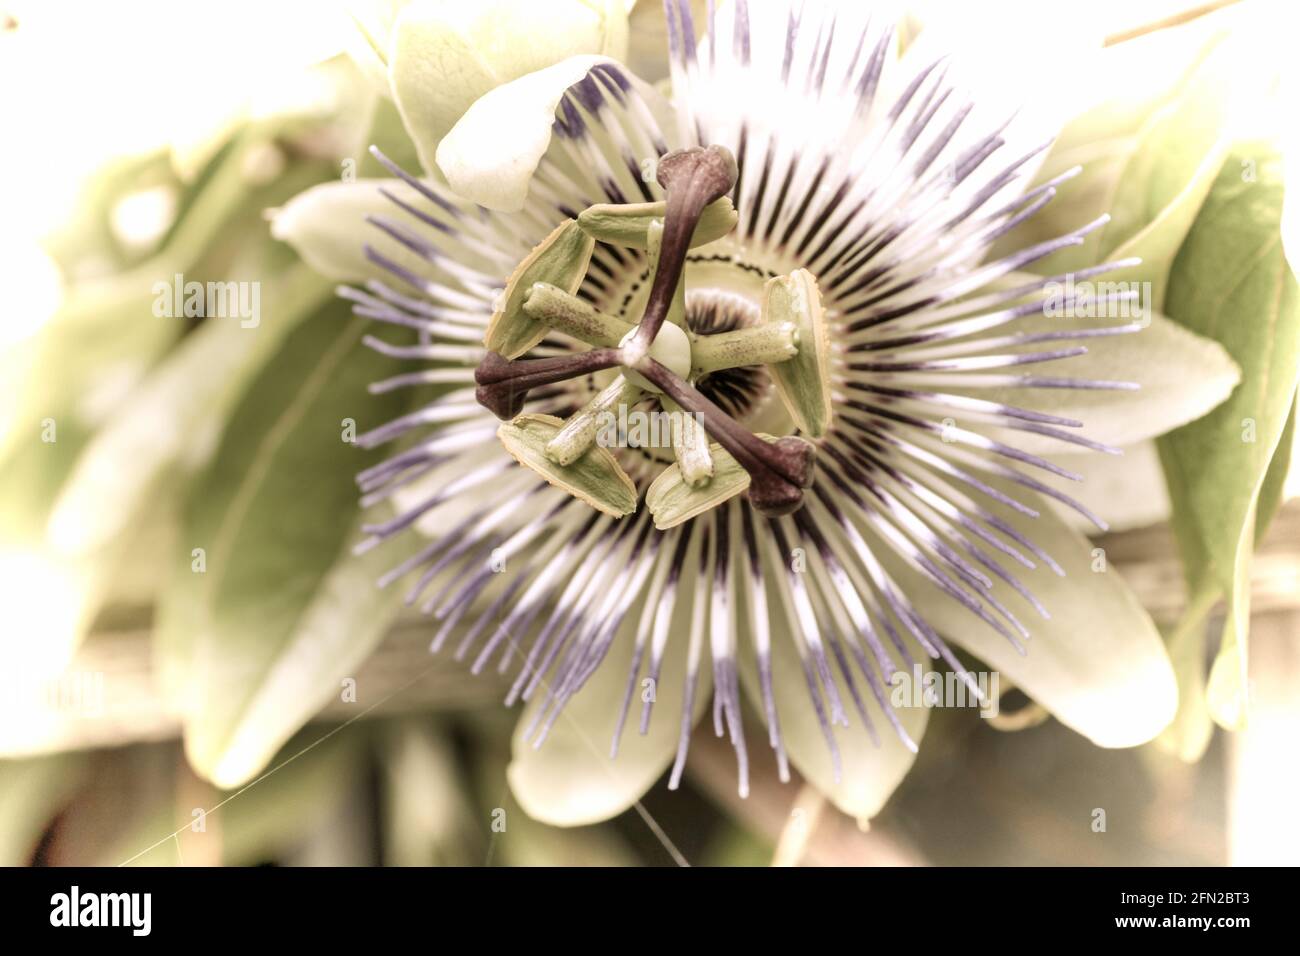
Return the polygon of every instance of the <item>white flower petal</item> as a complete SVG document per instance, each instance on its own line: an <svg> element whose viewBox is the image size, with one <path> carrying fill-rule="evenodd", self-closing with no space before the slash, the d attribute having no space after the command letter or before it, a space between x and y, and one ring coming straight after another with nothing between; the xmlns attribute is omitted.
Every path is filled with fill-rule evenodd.
<svg viewBox="0 0 1300 956"><path fill-rule="evenodd" d="M685 632L675 631L665 651L662 673L654 689L655 701L647 735L637 733L643 686L638 685L616 757L611 759L610 746L624 694L633 651L632 635L625 628L602 663L579 692L567 704L539 749L523 736L544 698L544 687L526 709L516 729L508 778L514 795L529 817L556 826L578 826L604 821L628 809L660 778L671 763L678 745L688 652ZM711 671L706 662L700 669L694 701L694 722L702 715L712 693ZM680 601L676 612L689 611L689 601ZM638 613L631 613L628 618L635 623Z"/></svg>
<svg viewBox="0 0 1300 956"><path fill-rule="evenodd" d="M1082 482L1044 479L1078 501L1107 522L1109 531L1116 532L1149 526L1168 519L1170 512L1170 501L1155 442L1147 440L1123 448L1121 457L1089 452L1048 456L1054 463L1081 476ZM1051 505L1068 525L1083 534L1095 534L1098 528L1076 511L1058 502Z"/></svg>
<svg viewBox="0 0 1300 956"><path fill-rule="evenodd" d="M287 243L317 272L337 281L363 281L370 278L387 277L386 271L367 260L364 251L364 239L370 231L364 222L367 215L391 215L394 206L379 190L405 188L396 180L358 180L320 184L297 195L272 215L271 232L274 238ZM396 244L388 243L384 250L387 255ZM401 253L391 252L395 258Z"/></svg>
<svg viewBox="0 0 1300 956"><path fill-rule="evenodd" d="M389 72L394 96L426 169L433 170L437 145L476 100L496 87L579 54L625 55L627 40L627 11L623 0L599 0L590 3L574 0L478 0L474 4L456 0L419 0L402 11L394 28Z"/></svg>
<svg viewBox="0 0 1300 956"><path fill-rule="evenodd" d="M1000 0L994 4L944 5L937 15L922 18L921 32L902 57L899 74L906 77L942 58L948 81L957 90L954 99L971 102L973 108L955 137L950 151L958 152L1009 120L1002 138L1006 143L987 164L998 169L1055 138L1065 121L1084 103L1087 85L1093 81L1090 66L1102 51L1102 28L1088 16L1071 17L1065 27L1057 7L1021 0ZM1040 164L1045 152L1021 167L1023 177L990 199L990 207L1022 190Z"/></svg>
<svg viewBox="0 0 1300 956"><path fill-rule="evenodd" d="M601 56L576 56L498 87L476 101L443 139L437 149L437 164L453 189L463 197L488 208L503 211L517 211L524 206L532 176L551 142L555 112L566 90L585 77L594 66L613 61Z"/></svg>
<svg viewBox="0 0 1300 956"><path fill-rule="evenodd" d="M909 771L917 754L903 744L864 684L861 673L853 675L880 742L877 747L851 703L852 698L840 672L835 673L838 692L847 710L850 727L836 726L833 730L840 761L840 774L837 782L831 751L811 699L795 644L789 630L779 629L774 616L772 642L773 692L781 731L791 763L839 809L864 824L877 814ZM921 744L930 712L924 707L901 707L894 710L913 743ZM752 654L744 654L741 675L747 697L755 711L762 715L764 707Z"/></svg>
<svg viewBox="0 0 1300 956"><path fill-rule="evenodd" d="M1090 439L1114 446L1125 446L1149 439L1200 418L1226 399L1240 381L1240 370L1222 345L1191 332L1156 312L1149 315L1150 325L1135 332L1080 340L1088 353L1027 367L1026 374L1137 384L1138 389L1089 389L1075 388L973 390L972 395L1083 422L1082 429L1071 429ZM1126 324L1126 319L1051 318L1037 315L1016 324L1015 331L1029 333L1079 327L1110 327ZM1070 447L1058 440L1030 433L1001 431L995 436L1031 453L1068 453Z"/></svg>
<svg viewBox="0 0 1300 956"><path fill-rule="evenodd" d="M1154 738L1171 722L1177 709L1178 687L1165 645L1150 618L1114 568L1101 563L1088 540L1069 528L1045 504L1038 519L1003 511L1004 519L1054 558L1066 573L1060 577L1041 564L1034 570L1019 570L1018 578L1051 613L1051 620L1043 620L1023 598L1003 586L995 589L997 596L1031 632L1025 656L1019 655L1007 639L892 557L891 570L921 614L941 633L994 668L1067 725L1102 747L1132 747ZM993 486L1024 501L1014 485L992 479Z"/></svg>

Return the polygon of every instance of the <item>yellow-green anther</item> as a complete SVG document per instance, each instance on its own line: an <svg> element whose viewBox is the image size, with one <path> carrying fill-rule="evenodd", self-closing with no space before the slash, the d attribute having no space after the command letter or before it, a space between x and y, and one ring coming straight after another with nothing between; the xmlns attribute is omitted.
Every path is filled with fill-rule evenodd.
<svg viewBox="0 0 1300 956"><path fill-rule="evenodd" d="M799 353L799 335L797 327L792 322L777 322L737 329L729 332L697 336L692 347L693 374L697 376L724 369L758 365L771 365L787 361Z"/></svg>
<svg viewBox="0 0 1300 956"><path fill-rule="evenodd" d="M816 445L795 435L777 439L750 432L729 416L710 399L662 364L647 356L638 367L644 376L687 411L697 414L711 437L730 453L751 478L747 495L750 501L762 514L773 517L792 513L802 507L804 491L813 484L816 453Z"/></svg>
<svg viewBox="0 0 1300 956"><path fill-rule="evenodd" d="M620 318L599 311L580 298L551 284L539 282L534 284L526 293L523 308L530 317L555 330L562 332L596 347L616 347L633 325Z"/></svg>
<svg viewBox="0 0 1300 956"><path fill-rule="evenodd" d="M568 293L575 293L584 279L594 247L594 240L581 229L575 220L569 219L556 228L521 261L508 281L499 307L490 321L485 338L487 349L510 359L516 358L536 346L550 330L544 322L528 314L523 307L526 294L536 283L549 283Z"/></svg>
<svg viewBox="0 0 1300 956"><path fill-rule="evenodd" d="M797 426L807 435L814 438L822 437L830 426L832 415L830 376L830 348L825 316L815 279L807 270L799 269L789 275L771 278L763 287L762 316L766 324L791 322L798 328L799 348L796 356L769 369L778 393Z"/></svg>
<svg viewBox="0 0 1300 956"><path fill-rule="evenodd" d="M636 487L608 449L591 444L578 459L566 466L558 465L547 457L545 449L564 424L559 418L540 414L525 414L501 425L498 430L498 437L511 456L551 484L575 496L597 510L615 517L621 517L634 512L637 506Z"/></svg>
<svg viewBox="0 0 1300 956"><path fill-rule="evenodd" d="M650 222L664 219L667 202L631 204L602 204L591 206L580 214L577 221L586 233L596 240L622 246L645 249L647 245L647 232ZM724 196L705 207L688 245L693 248L712 242L730 233L739 219L730 198Z"/></svg>
<svg viewBox="0 0 1300 956"><path fill-rule="evenodd" d="M744 492L760 514L776 518L797 511L814 480L817 445L799 436L774 437L753 434L692 383L692 379L731 367L767 366L798 427L813 437L824 434L830 420L830 369L826 322L813 276L803 269L765 284L761 325L713 335L692 333L686 318L685 269L690 247L720 237L735 225L735 213L726 197L738 179L736 160L724 147L681 148L660 158L655 176L667 195L665 202L632 208L596 207L558 227L515 269L487 332L488 351L474 371L476 400L504 421L497 434L511 455L522 465L604 513L621 517L637 509L637 490L603 439L614 417L648 392L657 394L670 424L675 463L647 491L657 526L668 528ZM646 249L649 279L623 301L620 314L641 316L634 324L601 312L576 296L597 239ZM522 414L531 390L615 368L622 372L566 422L544 414ZM550 330L592 345L590 350L528 360L517 357L541 341Z"/></svg>
<svg viewBox="0 0 1300 956"><path fill-rule="evenodd" d="M616 415L619 406L631 406L642 396L642 389L626 379L623 375L619 375L580 410L569 418L557 434L546 444L545 453L550 460L561 466L570 465L591 447L609 415Z"/></svg>
<svg viewBox="0 0 1300 956"><path fill-rule="evenodd" d="M656 528L666 530L705 512L746 491L751 485L751 475L719 444L715 443L709 446L714 472L707 484L691 485L682 470L680 461L668 467L656 478L647 491L646 504L653 517Z"/></svg>
<svg viewBox="0 0 1300 956"><path fill-rule="evenodd" d="M662 396L660 400L664 409L673 416L672 442L677 465L686 484L693 488L699 487L709 482L714 474L714 465L707 433L691 413L687 412L672 400Z"/></svg>

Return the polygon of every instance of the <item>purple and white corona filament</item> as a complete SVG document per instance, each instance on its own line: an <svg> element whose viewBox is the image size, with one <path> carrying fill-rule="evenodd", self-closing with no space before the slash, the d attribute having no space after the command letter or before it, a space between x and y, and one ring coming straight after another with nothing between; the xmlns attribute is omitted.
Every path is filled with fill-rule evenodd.
<svg viewBox="0 0 1300 956"><path fill-rule="evenodd" d="M1062 569L1016 518L1038 516L1049 496L1102 523L1044 478L1068 471L1016 445L1016 435L1112 452L1080 435L1081 421L1033 410L1040 390L1127 388L1123 383L1036 372L1034 366L1083 354L1088 338L1137 331L1138 325L1032 327L1050 281L1020 271L1084 237L1105 220L999 258L988 255L994 243L1049 202L1068 173L1028 191L1024 187L1049 143L1016 149L1001 119L978 109L942 60L895 62L895 24L811 4L780 22L752 16L742 1L693 24L688 4L668 1L672 96L669 102L614 61L593 62L558 101L551 138L519 212L490 212L379 158L400 181L366 251L387 278L342 290L363 317L417 330L419 345L367 341L395 359L429 365L376 384L376 390L439 384L441 398L358 439L366 447L402 440L393 457L359 476L366 503L397 502L395 518L368 526L367 549L418 528L429 540L389 574L437 624L432 646L513 675L508 701L535 700L530 731L538 745L615 647L631 650L621 703L610 711L613 754L630 719L643 733L652 719L680 722L671 786L680 779L694 723L712 685L713 727L735 745L743 794L749 769L740 704L744 692L765 724L784 779L788 772L778 691L801 687L837 762L836 724L913 743L889 702L890 675L922 658L966 672L926 614L933 601L951 602L1020 649L1035 627L1004 600L1009 593L1044 618L1051 613L1021 580L1025 568ZM652 412L678 408L697 413L712 443L593 449L589 416L621 404ZM509 280L568 240L594 244L552 267L574 280L506 289ZM686 655L679 714L655 714L655 695L670 648ZM631 243L620 243L589 223L666 200ZM688 249L688 240L712 203L732 228ZM507 336L524 350L503 356L483 345ZM671 504L651 485L667 471L675 485Z"/></svg>

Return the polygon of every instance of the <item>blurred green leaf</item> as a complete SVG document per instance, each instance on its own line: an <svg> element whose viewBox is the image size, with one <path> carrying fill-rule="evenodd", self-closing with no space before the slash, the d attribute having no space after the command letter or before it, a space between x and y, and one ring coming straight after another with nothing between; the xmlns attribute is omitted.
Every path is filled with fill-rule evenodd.
<svg viewBox="0 0 1300 956"><path fill-rule="evenodd" d="M699 865L710 867L765 867L771 864L774 847L756 838L752 831L730 820L726 820L724 826L711 840Z"/></svg>
<svg viewBox="0 0 1300 956"><path fill-rule="evenodd" d="M29 342L20 344L11 401L0 427L0 528L10 537L40 538L49 508L89 437L108 410L137 383L147 370L180 336L180 324L152 317L150 281L138 285L113 279L81 292ZM92 314L79 301L95 295L100 307Z"/></svg>
<svg viewBox="0 0 1300 956"><path fill-rule="evenodd" d="M374 145L396 164L406 170L416 174L420 169L420 162L414 143L407 134L396 106L388 97L378 97L375 102L366 142L362 144L364 153L358 166L358 177L375 178L391 175L389 171L368 152L368 147Z"/></svg>
<svg viewBox="0 0 1300 956"><path fill-rule="evenodd" d="M398 416L406 402L400 394L368 395L366 384L383 376L391 362L361 344L367 321L349 317L346 303L335 303L296 328L243 396L208 467L192 491L178 561L184 563L159 610L159 646L168 673L189 675L181 695L192 699L185 726L187 752L197 771L221 786L237 786L259 770L286 739L319 710L381 638L398 607L396 595L376 589L374 581L396 556L381 548L361 558L352 555L360 518L354 475L377 458L344 440L345 419L353 420L358 431ZM203 548L204 572L191 574L193 549Z"/></svg>
<svg viewBox="0 0 1300 956"><path fill-rule="evenodd" d="M86 770L85 760L75 753L24 760L0 760L0 866L10 867L27 865L42 834L82 781Z"/></svg>
<svg viewBox="0 0 1300 956"><path fill-rule="evenodd" d="M326 729L305 731L292 737L272 762L277 769L222 806L207 827L219 841L220 862L225 866L247 866L282 858L289 852L320 837L322 827L348 796L348 789L365 780L367 758L365 748L370 728L358 724L321 741ZM181 835L182 852L188 852L191 842L205 838L188 830ZM215 792L208 808L232 795Z"/></svg>
<svg viewBox="0 0 1300 956"><path fill-rule="evenodd" d="M1089 235L1082 245L1062 250L1031 267L1041 274L1073 272L1110 260L1141 257L1141 266L1106 274L1109 281L1151 281L1153 309L1161 309L1170 265L1221 165L1230 140L1228 122L1235 93L1241 86L1239 45L1224 42L1226 33L1218 22L1184 26L1163 36L1105 50L1102 63L1108 74L1123 80L1101 101L1066 126L1039 174L1039 181L1050 179L1079 164L1084 170L1060 187L1059 197L1006 238L998 248L1005 252L1064 234L1107 212L1112 221ZM1165 65L1153 71L1151 62Z"/></svg>
<svg viewBox="0 0 1300 956"><path fill-rule="evenodd" d="M473 741L470 753L473 777L474 815L461 815L462 826L481 836L482 856L474 862L489 866L513 867L526 866L634 866L639 862L633 848L617 828L609 824L571 828L549 825L532 818L512 793L513 783L505 784L510 767L518 763L518 756L511 761L508 741L510 724L518 718L517 713L497 708L493 713L479 715L469 727ZM591 768L579 763L575 789L580 788ZM595 783L595 792L605 789L602 783ZM556 772L564 772L560 764Z"/></svg>
<svg viewBox="0 0 1300 956"><path fill-rule="evenodd" d="M1205 641L1208 615L1218 600L1218 592L1206 589L1197 595L1192 605L1187 608L1177 626L1167 636L1167 644L1179 686L1179 704L1174 720L1155 741L1160 749L1188 763L1199 761L1208 747L1213 734L1214 724L1205 695Z"/></svg>
<svg viewBox="0 0 1300 956"><path fill-rule="evenodd" d="M1172 103L1152 116L1138 133L1136 150L1126 163L1115 185L1109 208L1111 220L1099 234L1099 261L1139 257L1141 265L1107 276L1112 280L1151 281L1154 289L1150 305L1157 309L1163 306L1171 265L1211 186L1227 152L1229 132L1226 128L1231 95L1226 79L1233 65L1229 47L1221 47L1192 75L1183 93Z"/></svg>
<svg viewBox="0 0 1300 956"><path fill-rule="evenodd" d="M8 538L40 539L51 507L95 430L107 423L158 362L186 335L185 317L160 317L154 313L157 282L170 283L178 273L189 279L248 279L249 275L226 275L226 271L248 245L249 227L263 235L262 209L320 180L323 166L304 162L264 186L250 182L245 164L253 151L265 148L278 127L246 128L219 151L185 195L177 218L156 255L111 276L72 283L60 308L32 340L19 345L14 356L2 356L6 402L0 423L0 531ZM47 421L57 428L57 442L42 441ZM257 261L259 275L265 267L266 256ZM166 406L156 410L160 420L166 418Z"/></svg>
<svg viewBox="0 0 1300 956"><path fill-rule="evenodd" d="M134 522L155 496L158 483L186 460L202 455L202 441L217 432L250 378L301 318L323 303L331 293L329 284L301 265L290 274L267 285L263 311L266 320L249 329L233 318L207 320L164 359L96 434L81 455L50 517L52 540L66 552L87 553L102 547Z"/></svg>
<svg viewBox="0 0 1300 956"><path fill-rule="evenodd" d="M466 770L459 762L450 729L437 719L422 715L405 717L384 726L379 733L378 761L383 777L384 864L390 866L461 866L482 864L484 857L483 839L491 824L490 812L476 813L466 788ZM497 768L497 790L505 791L503 762Z"/></svg>
<svg viewBox="0 0 1300 956"><path fill-rule="evenodd" d="M1284 487L1290 467L1295 436L1297 409L1297 399L1293 397L1289 413L1276 449L1271 459L1261 487L1256 513L1254 535L1256 542L1261 541L1282 504Z"/></svg>
<svg viewBox="0 0 1300 956"><path fill-rule="evenodd" d="M325 730L299 733L275 757L275 769L239 792L224 792L192 776L176 744L152 745L101 754L100 779L80 811L74 835L90 823L94 842L77 841L63 862L81 865L185 866L204 865L246 866L283 861L290 853L323 841L323 830L349 796L349 787L363 780L369 727L356 726L325 737ZM118 821L118 828L108 831L92 826L109 817Z"/></svg>
<svg viewBox="0 0 1300 956"><path fill-rule="evenodd" d="M1207 588L1229 596L1229 612L1223 640L1207 689L1211 713L1223 726L1238 727L1244 722L1247 623L1247 581L1259 510L1268 515L1276 503L1260 499L1266 483L1274 497L1281 479L1265 480L1282 439L1295 394L1300 355L1300 292L1280 244L1280 220L1283 189L1280 156L1265 143L1236 148L1228 157L1203 208L1174 263L1167 313L1186 327L1222 343L1242 369L1242 382L1227 401L1204 417L1158 440L1171 495L1174 527L1183 556L1190 592L1196 594Z"/></svg>

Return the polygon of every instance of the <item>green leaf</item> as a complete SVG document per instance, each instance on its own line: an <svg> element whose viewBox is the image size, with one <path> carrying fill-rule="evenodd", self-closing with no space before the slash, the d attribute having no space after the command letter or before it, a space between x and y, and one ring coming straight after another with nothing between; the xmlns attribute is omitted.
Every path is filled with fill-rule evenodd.
<svg viewBox="0 0 1300 956"><path fill-rule="evenodd" d="M1300 190L1292 188L1284 195L1281 225L1283 247L1293 271L1300 276ZM1284 159L1286 171L1283 180L1294 184L1300 181L1300 149L1292 148L1285 151Z"/></svg>
<svg viewBox="0 0 1300 956"><path fill-rule="evenodd" d="M97 795L108 804L94 808L120 824L94 850L88 862L97 866L170 866L199 865L250 866L283 859L311 847L314 863L332 862L319 858L322 827L338 824L368 757L365 747L371 728L361 723L354 728L312 728L295 735L275 757L274 768L254 785L232 794L198 782L178 764L178 754L171 744L132 748L125 754L111 754L117 772L130 781L130 788Z"/></svg>
<svg viewBox="0 0 1300 956"><path fill-rule="evenodd" d="M1293 399L1285 426L1264 478L1257 505L1254 536L1257 543L1262 540L1282 503L1284 488L1290 467L1295 436L1297 409L1297 399Z"/></svg>
<svg viewBox="0 0 1300 956"><path fill-rule="evenodd" d="M133 273L85 286L30 341L20 344L0 369L7 377L13 360L13 380L5 382L6 400L0 419L0 528L9 536L39 537L53 501L95 428L123 395L129 393L149 368L180 337L182 322L153 317L151 283L167 271L144 274ZM97 298L99 310L90 309L88 298Z"/></svg>
<svg viewBox="0 0 1300 956"><path fill-rule="evenodd" d="M1244 721L1248 575L1259 509L1267 516L1276 504L1260 501L1270 466L1282 440L1295 394L1300 356L1300 289L1283 253L1280 235L1282 188L1280 159L1269 146L1258 144L1238 148L1228 157L1194 227L1174 263L1167 311L1171 317L1197 333L1220 341L1242 369L1242 382L1230 398L1208 415L1158 440L1171 495L1174 528L1182 551L1189 588L1194 594L1208 587L1229 596L1228 622L1208 690L1211 710L1217 722L1235 728ZM1247 167L1255 177L1242 176Z"/></svg>
<svg viewBox="0 0 1300 956"><path fill-rule="evenodd" d="M273 765L279 769L219 809L210 829L219 833L222 866L252 866L264 861L281 859L314 841L321 841L321 830L345 811L355 781L365 773L369 758L366 747L371 729L367 722L343 729L326 738L335 728L311 727L294 736L274 758ZM195 854L195 845L212 838L187 829L179 835L179 844L185 855ZM226 795L214 793L210 808Z"/></svg>
<svg viewBox="0 0 1300 956"><path fill-rule="evenodd" d="M0 355L0 561L7 583L7 621L41 623L37 642L30 628L17 623L0 630L0 656L38 654L50 667L67 660L88 629L103 593L107 568L62 554L47 542L46 529L51 510L97 428L112 421L113 412L181 332L181 323L152 316L151 277L133 272L101 282L87 283L33 338ZM98 313L88 306L96 291L102 295Z"/></svg>
<svg viewBox="0 0 1300 956"><path fill-rule="evenodd" d="M1054 254L1031 267L1041 274L1073 272L1107 261L1137 256L1144 260L1140 266L1106 275L1108 279L1152 282L1151 307L1161 309L1170 265L1222 163L1230 138L1228 122L1234 97L1248 86L1242 79L1240 44L1224 42L1226 34L1221 25L1207 23L1172 31L1172 35L1138 41L1103 51L1102 77L1122 78L1100 101L1065 127L1037 178L1046 181L1080 164L1083 172L1061 186L1058 198L998 244L1002 255L1030 243L1058 237L1107 212L1112 220L1076 246Z"/></svg>
<svg viewBox="0 0 1300 956"><path fill-rule="evenodd" d="M374 105L368 131L361 146L362 157L357 170L359 177L368 178L378 178L390 175L389 170L368 151L370 146L375 146L389 159L405 170L415 173L421 168L417 151L406 131L396 105L388 97L378 97Z"/></svg>
<svg viewBox="0 0 1300 956"><path fill-rule="evenodd" d="M1172 262L1210 189L1227 151L1227 123L1229 100L1225 78L1232 64L1227 49L1220 49L1196 72L1180 98L1150 118L1138 135L1138 146L1121 173L1109 206L1111 220L1099 234L1099 260L1141 257L1141 265L1107 278L1151 280L1154 290L1150 303L1153 308L1161 308Z"/></svg>
<svg viewBox="0 0 1300 956"><path fill-rule="evenodd" d="M397 394L368 395L365 384L384 375L389 362L360 343L367 321L349 318L345 302L332 305L295 329L239 402L210 465L192 490L174 580L159 608L159 648L166 672L183 677L175 692L192 702L185 716L185 748L197 771L221 787L237 786L259 770L282 743L320 708L382 637L397 608L396 596L377 591L373 583L383 567L400 556L378 549L362 558L351 555L360 515L353 475L378 457L344 440L345 419L362 429L400 415L405 404ZM199 548L204 570L195 571Z"/></svg>
<svg viewBox="0 0 1300 956"><path fill-rule="evenodd" d="M0 866L13 867L28 865L42 834L82 783L89 766L81 754L61 754L29 759L0 761Z"/></svg>
<svg viewBox="0 0 1300 956"><path fill-rule="evenodd" d="M331 294L329 284L300 265L290 277L267 286L266 321L255 328L243 328L238 320L218 318L205 322L159 364L98 432L81 455L50 516L50 534L55 544L68 553L88 553L102 547L131 525L156 496L159 481L191 455L213 427L218 429L249 379L305 313L320 305Z"/></svg>
<svg viewBox="0 0 1300 956"><path fill-rule="evenodd" d="M1179 688L1179 703L1175 718L1154 742L1160 750L1188 763L1200 761L1213 737L1214 724L1206 699L1205 636L1208 616L1217 602L1217 592L1205 589L1196 596L1166 640Z"/></svg>

